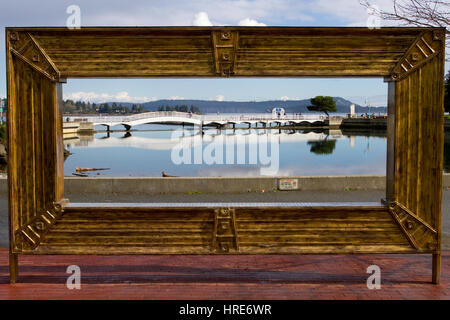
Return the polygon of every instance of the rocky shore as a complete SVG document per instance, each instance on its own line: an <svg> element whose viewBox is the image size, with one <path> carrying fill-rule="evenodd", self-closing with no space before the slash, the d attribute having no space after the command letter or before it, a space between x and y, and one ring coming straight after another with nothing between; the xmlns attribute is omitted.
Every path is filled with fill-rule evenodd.
<svg viewBox="0 0 450 320"><path fill-rule="evenodd" d="M6 172L7 162L7 151L6 146L3 141L0 141L0 173Z"/></svg>

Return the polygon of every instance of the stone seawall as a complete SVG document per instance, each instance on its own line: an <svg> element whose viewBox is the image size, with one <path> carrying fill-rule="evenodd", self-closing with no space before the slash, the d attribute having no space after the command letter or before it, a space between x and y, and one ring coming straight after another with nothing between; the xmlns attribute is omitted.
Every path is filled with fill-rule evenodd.
<svg viewBox="0 0 450 320"><path fill-rule="evenodd" d="M150 194L173 193L229 193L260 192L264 190L265 192L278 191L280 179L286 179L282 177L174 177L170 178L154 177L89 177L85 178L77 177L65 177L65 194ZM362 176L312 176L290 177L286 178L297 180L297 190L304 191L342 191L365 190L385 190L385 175L364 175ZM7 194L7 180L4 175L0 180L0 193ZM450 174L443 174L443 188L450 188Z"/></svg>
<svg viewBox="0 0 450 320"><path fill-rule="evenodd" d="M372 119L354 118L350 118L348 119L343 119L340 127L342 128L349 129L386 129L387 127L387 119L381 118Z"/></svg>
<svg viewBox="0 0 450 320"><path fill-rule="evenodd" d="M347 119L343 119L340 128L347 129L353 129L351 128L360 129L386 129L387 127L387 119L383 118L370 119L354 118L345 118ZM445 131L450 130L450 120L449 118L445 118L444 125Z"/></svg>

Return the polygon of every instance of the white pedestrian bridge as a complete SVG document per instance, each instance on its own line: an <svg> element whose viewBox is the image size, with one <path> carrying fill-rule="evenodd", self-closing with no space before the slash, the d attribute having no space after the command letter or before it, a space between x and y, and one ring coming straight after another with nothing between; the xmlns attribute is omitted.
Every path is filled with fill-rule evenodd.
<svg viewBox="0 0 450 320"><path fill-rule="evenodd" d="M202 115L173 111L156 111L124 116L112 116L108 115L102 116L93 115L71 116L64 116L64 121L84 121L93 123L95 125L102 125L106 126L108 130L113 126L120 125L124 126L126 130L130 130L131 127L143 124L160 123L189 124L201 127L206 126L212 126L221 127L230 123L233 127L240 124L247 124L249 128L253 125L257 127L259 123L264 127L270 127L274 124L279 126L285 124L302 124L300 123L310 124L323 122L328 120L327 116L317 115L310 115L292 114L280 116L275 116L271 113L255 114L210 114Z"/></svg>

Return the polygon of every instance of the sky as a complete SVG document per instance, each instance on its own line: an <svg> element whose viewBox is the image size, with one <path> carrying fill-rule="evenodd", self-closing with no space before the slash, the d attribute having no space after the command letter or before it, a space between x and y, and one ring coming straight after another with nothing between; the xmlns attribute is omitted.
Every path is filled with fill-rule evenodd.
<svg viewBox="0 0 450 320"><path fill-rule="evenodd" d="M0 39L4 39L5 26L64 26L71 13L67 13L68 6L77 5L80 9L81 26L217 26L230 25L253 26L366 26L369 16L366 9L359 4L359 0L319 0L315 1L301 0L199 0L180 1L166 0L135 0L131 1L99 0L18 0L10 1L0 0ZM272 79L73 79L69 79L63 89L65 98L95 102L113 101L142 102L161 99L194 99L238 101L285 100L304 99L319 95L341 96L363 105L367 101L373 106L386 104L387 85L380 79L309 79L305 78L293 79ZM0 40L0 97L6 96L5 53L4 40ZM383 9L389 9L393 0L375 0L371 2ZM381 21L381 27L393 24ZM450 69L447 63L446 70Z"/></svg>

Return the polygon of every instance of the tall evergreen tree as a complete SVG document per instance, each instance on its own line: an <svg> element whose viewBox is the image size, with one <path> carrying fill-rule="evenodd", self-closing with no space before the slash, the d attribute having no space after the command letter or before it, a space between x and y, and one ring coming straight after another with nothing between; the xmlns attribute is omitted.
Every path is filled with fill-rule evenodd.
<svg viewBox="0 0 450 320"><path fill-rule="evenodd" d="M312 105L307 107L309 111L318 111L323 112L328 116L329 116L328 112L336 112L337 110L336 103L332 97L330 96L316 96L315 98L311 98L310 101Z"/></svg>

